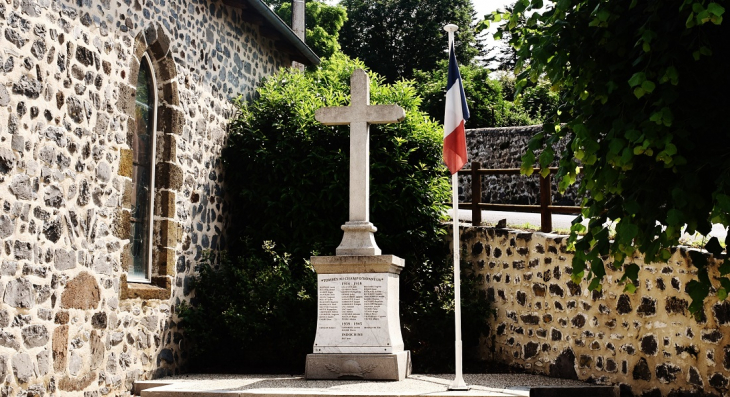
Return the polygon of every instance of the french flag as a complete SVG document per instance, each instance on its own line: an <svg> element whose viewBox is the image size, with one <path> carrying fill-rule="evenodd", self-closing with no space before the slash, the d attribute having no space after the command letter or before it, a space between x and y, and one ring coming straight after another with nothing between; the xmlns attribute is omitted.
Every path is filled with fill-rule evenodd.
<svg viewBox="0 0 730 397"><path fill-rule="evenodd" d="M444 161L452 175L462 168L467 161L467 157L465 133L465 123L470 116L463 88L462 81L455 55L453 42L450 51L444 125L444 144L443 151Z"/></svg>

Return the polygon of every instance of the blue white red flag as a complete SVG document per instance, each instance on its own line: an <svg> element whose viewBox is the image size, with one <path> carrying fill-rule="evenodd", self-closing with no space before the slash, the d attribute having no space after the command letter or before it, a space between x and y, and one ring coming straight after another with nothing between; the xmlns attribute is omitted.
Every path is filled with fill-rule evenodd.
<svg viewBox="0 0 730 397"><path fill-rule="evenodd" d="M452 175L462 168L467 161L467 157L465 133L465 122L470 116L463 88L462 80L460 74L454 51L454 46L452 42L450 51L444 125L444 145L443 152L444 160Z"/></svg>

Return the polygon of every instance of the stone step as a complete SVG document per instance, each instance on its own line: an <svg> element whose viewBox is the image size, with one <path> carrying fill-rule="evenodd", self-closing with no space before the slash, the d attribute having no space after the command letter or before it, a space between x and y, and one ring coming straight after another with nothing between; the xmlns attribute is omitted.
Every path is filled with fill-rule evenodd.
<svg viewBox="0 0 730 397"><path fill-rule="evenodd" d="M534 375L516 374L465 374L464 379L471 389L467 391L449 391L448 387L452 383L453 375L420 375L416 374L400 381L330 380L307 380L300 376L262 375L189 375L152 381L135 382L134 393L143 397L191 397L195 396L212 397L317 397L321 396L336 397L414 397L418 396L431 397L550 397L554 396L567 397L575 396L584 397L618 396L618 387L613 387L589 385L581 382Z"/></svg>
<svg viewBox="0 0 730 397"><path fill-rule="evenodd" d="M144 380L140 381L135 381L133 386L132 393L133 396L141 396L142 392L148 389L166 386L173 384L174 382L167 380Z"/></svg>

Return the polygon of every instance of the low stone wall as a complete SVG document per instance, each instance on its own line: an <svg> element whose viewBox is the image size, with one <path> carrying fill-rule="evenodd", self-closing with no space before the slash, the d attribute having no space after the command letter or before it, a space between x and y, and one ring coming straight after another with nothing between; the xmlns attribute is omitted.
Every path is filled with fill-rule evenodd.
<svg viewBox="0 0 730 397"><path fill-rule="evenodd" d="M542 125L534 126L472 129L466 131L468 158L470 162L475 161L481 162L483 168L519 168L522 162L521 157L526 151L529 140L536 134L542 131ZM526 204L535 205L539 204L539 177L535 175L529 177L518 175L499 175L482 176L482 197L481 202L487 203L510 204ZM555 178L552 184L552 201L557 205L579 205L576 188L572 187L563 194L559 193ZM471 176L462 176L460 180L460 202L471 202ZM561 153L565 145L561 143L554 146L555 153ZM557 159L553 165L557 167ZM465 168L471 168L469 163Z"/></svg>
<svg viewBox="0 0 730 397"><path fill-rule="evenodd" d="M588 291L586 279L578 286L570 280L572 255L566 251L567 236L482 227L469 227L461 229L463 258L481 276L484 288L496 311L480 342L480 354L483 359L494 360L535 373L599 383L620 385L623 396L727 395L730 381L730 304L712 295L705 301L704 316L699 322L691 317L687 309L691 299L685 291L686 284L697 277L686 248L676 249L668 263L645 264L640 256L633 261L640 266L640 285L635 293L625 293L619 282L622 271L607 270L602 292ZM717 277L717 264L711 260L710 278Z"/></svg>

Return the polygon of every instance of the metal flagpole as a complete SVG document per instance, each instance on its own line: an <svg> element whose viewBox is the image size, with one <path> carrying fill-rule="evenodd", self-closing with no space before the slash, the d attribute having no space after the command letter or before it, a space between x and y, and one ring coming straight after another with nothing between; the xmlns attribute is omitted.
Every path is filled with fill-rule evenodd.
<svg viewBox="0 0 730 397"><path fill-rule="evenodd" d="M462 361L461 319L460 284L460 261L459 248L460 244L459 229L458 204L458 172L452 174L453 232L453 252L455 300L455 378L448 390L455 390L459 391L470 390L463 380ZM448 24L444 28L448 33L449 53L454 41L454 32L458 30L458 26L453 24Z"/></svg>

